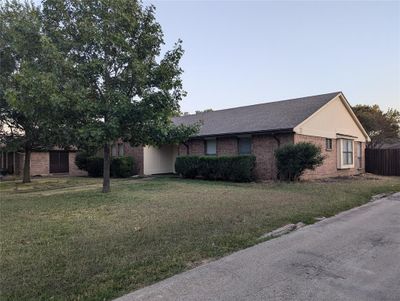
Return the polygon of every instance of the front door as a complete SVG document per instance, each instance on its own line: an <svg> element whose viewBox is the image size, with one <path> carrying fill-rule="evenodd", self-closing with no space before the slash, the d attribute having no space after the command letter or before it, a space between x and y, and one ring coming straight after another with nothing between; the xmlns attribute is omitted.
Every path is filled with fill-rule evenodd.
<svg viewBox="0 0 400 301"><path fill-rule="evenodd" d="M50 173L68 173L69 171L69 155L68 151L50 151Z"/></svg>

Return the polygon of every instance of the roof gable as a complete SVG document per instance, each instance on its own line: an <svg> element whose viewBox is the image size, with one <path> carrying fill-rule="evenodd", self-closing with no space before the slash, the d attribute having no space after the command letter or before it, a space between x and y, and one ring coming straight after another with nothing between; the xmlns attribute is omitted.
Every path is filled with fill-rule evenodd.
<svg viewBox="0 0 400 301"><path fill-rule="evenodd" d="M339 135L347 135L352 137L356 137L358 141L369 141L370 139L368 135L355 115L346 99L342 93L339 94L295 127L294 132L304 135L319 136L329 138L335 138Z"/></svg>
<svg viewBox="0 0 400 301"><path fill-rule="evenodd" d="M247 133L265 132L292 131L298 125L338 95L339 92L325 94L305 97L287 100L259 104L234 108L172 118L175 125L182 124L186 125L201 122L201 127L199 133L195 136L212 136Z"/></svg>

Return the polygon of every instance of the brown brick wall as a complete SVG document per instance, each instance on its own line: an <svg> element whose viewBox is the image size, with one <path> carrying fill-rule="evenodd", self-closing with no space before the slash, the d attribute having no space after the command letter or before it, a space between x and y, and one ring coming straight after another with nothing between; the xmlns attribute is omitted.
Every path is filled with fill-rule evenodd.
<svg viewBox="0 0 400 301"><path fill-rule="evenodd" d="M49 152L32 152L31 155L31 165L30 167L32 176L39 175L49 175Z"/></svg>
<svg viewBox="0 0 400 301"><path fill-rule="evenodd" d="M225 138L217 138L217 155L220 156L227 156L238 155L238 141L236 137L229 137Z"/></svg>
<svg viewBox="0 0 400 301"><path fill-rule="evenodd" d="M278 145L276 139L269 135L256 135L252 137L252 152L256 157L256 163L255 174L258 179L262 180L275 179L276 177L276 165L274 155L274 151ZM232 155L238 155L238 146L237 137L226 137L222 138L217 138L217 156ZM189 145L189 155L204 155L204 140L198 139L188 141L186 145ZM289 143L293 143L293 134L282 134L277 136L281 141L281 145ZM179 155L186 155L187 153L186 148L182 143L179 147Z"/></svg>
<svg viewBox="0 0 400 301"><path fill-rule="evenodd" d="M180 144L178 148L178 155L180 156L191 155L195 155L200 156L205 155L205 144L204 140L200 139L193 139L188 141L184 144Z"/></svg>
<svg viewBox="0 0 400 301"><path fill-rule="evenodd" d="M188 147L189 149L189 155L205 155L205 140L199 139L194 139L186 142L187 148L184 144L180 144L178 150L178 155L182 156L184 155L188 155ZM217 138L217 155L238 155L238 146L236 137L226 137L224 138Z"/></svg>
<svg viewBox="0 0 400 301"><path fill-rule="evenodd" d="M336 140L332 138L332 150L328 151L325 148L325 138L312 136L308 136L296 134L280 134L275 136L280 140L280 146L291 143L296 143L304 141L313 143L320 146L323 153L326 157L323 164L314 171L308 171L303 175L302 179L311 179L329 177L346 176L358 174L364 172L365 164L365 143L363 143L362 162L362 169L358 169L356 164L357 160L356 146L354 146L354 157L355 167L348 169L337 169L337 161ZM274 152L278 147L278 142L272 135L252 135L252 154L256 156L256 160L255 175L257 179L264 180L277 179L277 174L276 161L274 156ZM238 146L236 137L217 138L217 155L238 155ZM197 139L188 141L189 151L189 155L204 155L204 140ZM187 155L187 150L183 144L179 146L179 155Z"/></svg>
<svg viewBox="0 0 400 301"><path fill-rule="evenodd" d="M182 144L181 143L178 147L178 156L181 156L188 155L189 148L188 150L189 145L190 144L186 143L188 145Z"/></svg>
<svg viewBox="0 0 400 301"><path fill-rule="evenodd" d="M31 161L30 172L31 176L35 176L40 175L45 176L50 175L49 164L49 152L31 152ZM77 152L69 152L69 176L86 176L87 172L79 169L75 163L75 159ZM17 175L22 175L23 173L24 162L25 154L23 153L18 153L18 167L16 170ZM58 174L53 174L56 175Z"/></svg>
<svg viewBox="0 0 400 301"><path fill-rule="evenodd" d="M143 155L144 154L143 150L143 146L133 147L127 142L125 142L124 145L124 156L130 156L134 158L135 162L135 166L137 174L142 175L143 175L144 164L144 160Z"/></svg>
<svg viewBox="0 0 400 301"><path fill-rule="evenodd" d="M332 138L332 150L326 150L325 141L326 139L322 137L310 136L295 134L294 139L295 143L302 142L310 142L315 144L321 147L322 153L325 157L324 164L311 171L306 171L302 178L303 179L313 179L330 177L347 176L359 174L365 172L365 143L363 143L362 148L362 169L357 169L357 148L354 144L354 157L355 167L347 169L337 169L337 140Z"/></svg>
<svg viewBox="0 0 400 301"><path fill-rule="evenodd" d="M204 155L205 153L205 147L204 140L196 139L195 140L191 140L188 142L189 148L189 154L192 155Z"/></svg>
<svg viewBox="0 0 400 301"><path fill-rule="evenodd" d="M252 137L252 154L256 155L256 160L255 175L257 179L262 180L268 180L277 178L277 174L276 161L274 156L274 152L278 147L278 142L273 136L269 135L256 135ZM286 144L293 143L293 134L281 134L276 136L280 141L280 147Z"/></svg>

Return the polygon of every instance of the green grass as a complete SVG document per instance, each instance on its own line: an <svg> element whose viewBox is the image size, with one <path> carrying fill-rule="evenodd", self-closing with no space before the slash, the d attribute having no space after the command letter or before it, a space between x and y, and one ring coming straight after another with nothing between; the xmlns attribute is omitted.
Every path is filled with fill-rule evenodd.
<svg viewBox="0 0 400 301"><path fill-rule="evenodd" d="M0 300L108 300L190 268L205 260L218 257L255 244L262 234L289 223L302 221L310 223L318 216L329 216L366 202L372 195L384 192L400 191L400 178L363 177L333 181L300 183L294 184L278 183L241 184L188 180L163 177L153 179L113 180L111 194L101 194L100 189L101 179L79 178L51 178L35 179L33 183L25 186L14 182L0 182L0 237L1 247L0 270Z"/></svg>

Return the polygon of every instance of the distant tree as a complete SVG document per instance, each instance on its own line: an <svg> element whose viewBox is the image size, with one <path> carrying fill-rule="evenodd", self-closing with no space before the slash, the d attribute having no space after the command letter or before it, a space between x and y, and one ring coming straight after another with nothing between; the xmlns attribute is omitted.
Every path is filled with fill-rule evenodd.
<svg viewBox="0 0 400 301"><path fill-rule="evenodd" d="M199 114L204 113L211 112L214 110L210 108L209 109L201 110L197 110L196 109L195 114Z"/></svg>
<svg viewBox="0 0 400 301"><path fill-rule="evenodd" d="M383 143L390 142L391 140L400 138L400 113L398 110L389 108L386 112L383 112L378 105L356 105L353 110L359 120L367 132L371 139L371 141L367 146L371 148L376 148L380 147Z"/></svg>
<svg viewBox="0 0 400 301"><path fill-rule="evenodd" d="M160 25L155 21L155 6L144 7L141 2L133 0L44 0L43 4L43 16L46 27L46 32L57 45L74 67L74 78L78 78L86 93L80 98L78 107L82 115L76 128L80 144L103 148L104 159L103 192L110 192L110 144L120 138L134 146L141 145L159 145L163 143L185 140L198 130L196 126L186 127L174 127L170 118L179 112L179 102L185 94L181 79L182 70L179 66L183 51L180 41L160 59L161 46L163 42L163 34Z"/></svg>
<svg viewBox="0 0 400 301"><path fill-rule="evenodd" d="M27 2L23 3L16 1L7 1L0 5L0 129L1 133L0 142L6 145L9 149L16 150L22 149L25 153L25 157L23 173L23 183L30 182L30 159L32 150L36 148L45 148L59 142L66 142L66 128L62 121L66 113L67 106L63 106L63 101L59 97L59 91L63 88L62 79L59 75L59 69L62 65L63 58L50 41L43 33L39 7Z"/></svg>

